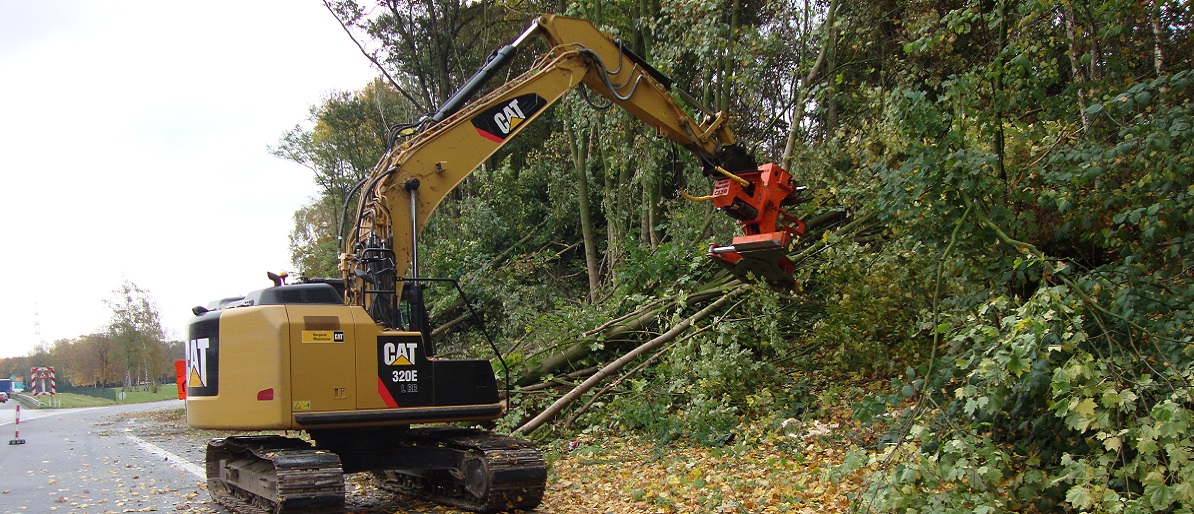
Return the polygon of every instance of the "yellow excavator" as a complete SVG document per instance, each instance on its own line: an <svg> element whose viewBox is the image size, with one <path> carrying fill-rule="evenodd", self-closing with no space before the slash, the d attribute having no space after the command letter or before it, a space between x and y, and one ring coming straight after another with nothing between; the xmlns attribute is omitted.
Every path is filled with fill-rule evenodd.
<svg viewBox="0 0 1194 514"><path fill-rule="evenodd" d="M341 278L286 283L285 277L270 274L274 286L197 307L187 329L186 394L188 425L196 428L241 431L305 431L309 438L251 435L213 439L207 446L206 467L209 495L234 512L340 512L345 506L344 473L373 472L382 486L471 511L530 510L541 503L547 476L543 455L532 442L481 429L506 413L506 405L490 360L438 358L423 297L424 287L437 279L419 276L418 233L444 197L476 168L568 91L582 84L656 129L658 133L696 154L713 183L712 194L691 200L709 201L737 220L744 233L727 245L710 245L709 256L737 275L764 280L779 288L791 283L792 264L784 256L804 225L782 209L798 192L787 172L772 163L759 166L735 142L724 113L712 112L672 84L672 80L584 20L544 14L513 42L495 51L485 65L434 113L396 131L393 144L360 187L360 201L340 259ZM518 48L536 34L551 46L527 72L476 99L484 84L509 64ZM699 120L678 105L674 93L698 113ZM497 362L502 357L490 341Z"/></svg>

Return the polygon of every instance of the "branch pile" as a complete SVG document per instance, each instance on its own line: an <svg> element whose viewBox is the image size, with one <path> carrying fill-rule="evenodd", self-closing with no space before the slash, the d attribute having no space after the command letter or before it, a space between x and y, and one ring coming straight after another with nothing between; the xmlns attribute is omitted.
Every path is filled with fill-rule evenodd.
<svg viewBox="0 0 1194 514"><path fill-rule="evenodd" d="M593 388L639 358L666 350L665 345L691 332L697 323L724 308L732 300L745 292L748 285L722 272L688 294L676 293L656 299L631 312L583 333L579 339L567 345L560 351L542 360L517 381L521 391L545 389L542 378L562 372L590 358L596 348L617 348L634 343L630 350L614 357L594 371L584 370L593 373L537 415L516 429L516 433L527 434L541 427ZM840 241L871 240L880 228L874 221L874 215L861 216L847 223L845 213L831 212L808 220L806 242L789 256L798 267L810 265L814 257ZM698 308L697 312L674 324L658 335L640 343L640 334L664 320L668 313L681 311L686 308ZM828 230L839 225L832 238L828 237ZM638 372L638 367L627 374Z"/></svg>

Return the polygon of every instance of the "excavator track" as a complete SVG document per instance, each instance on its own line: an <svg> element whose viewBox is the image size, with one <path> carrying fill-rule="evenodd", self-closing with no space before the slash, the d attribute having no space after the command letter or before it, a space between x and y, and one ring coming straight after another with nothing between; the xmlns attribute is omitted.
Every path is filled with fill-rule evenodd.
<svg viewBox="0 0 1194 514"><path fill-rule="evenodd" d="M472 511L487 512L533 509L541 503L546 483L546 467L542 454L530 441L479 430L451 428L411 429L405 439L410 448L433 448L440 452L452 452L461 458L462 466L456 469L391 469L375 472L381 488Z"/></svg>
<svg viewBox="0 0 1194 514"><path fill-rule="evenodd" d="M230 510L242 514L327 513L344 511L344 482L341 462L336 454L315 448L301 440L276 436L250 436L213 439L207 446L206 463L209 493L216 501Z"/></svg>

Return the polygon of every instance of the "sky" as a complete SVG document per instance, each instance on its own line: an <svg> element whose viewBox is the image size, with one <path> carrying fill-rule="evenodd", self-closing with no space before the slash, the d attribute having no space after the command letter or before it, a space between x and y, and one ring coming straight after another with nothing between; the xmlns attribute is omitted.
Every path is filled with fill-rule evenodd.
<svg viewBox="0 0 1194 514"><path fill-rule="evenodd" d="M145 290L157 304L168 338L183 339L191 307L270 285L265 272L293 271L287 242L294 212L317 193L310 170L268 153L287 129L306 123L310 107L332 92L362 89L375 74L370 64L318 0L279 0L180 2L129 0L0 0L0 274L0 311L5 327L0 343L0 358L28 354L36 345L102 331L110 319L114 293L126 280Z"/></svg>

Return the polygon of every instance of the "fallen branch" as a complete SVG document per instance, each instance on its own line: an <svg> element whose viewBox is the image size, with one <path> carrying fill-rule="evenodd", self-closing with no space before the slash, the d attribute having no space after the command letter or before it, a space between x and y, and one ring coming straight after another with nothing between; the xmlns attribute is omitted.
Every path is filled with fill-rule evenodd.
<svg viewBox="0 0 1194 514"><path fill-rule="evenodd" d="M686 297L676 293L649 301L633 311L606 322L581 334L577 340L553 345L550 355L541 360L517 380L517 384L524 387L538 383L542 378L579 363L601 346L635 341L638 335L668 311L681 306L680 298L684 297L685 305L699 305L734 290L741 288L744 284L723 271L717 273L695 292L688 293ZM867 213L852 219L844 211L832 211L807 219L807 242L789 257L797 266L840 241L849 240L860 233L874 228L875 213ZM813 231L831 230L836 227L835 233L841 239L825 240L817 237Z"/></svg>
<svg viewBox="0 0 1194 514"><path fill-rule="evenodd" d="M592 395L588 401L568 418L564 425L565 430L570 429L579 416L583 414L600 398L611 390L615 388L627 379L633 376L667 353L667 351L699 334L711 329L713 325L707 325L669 344L621 376Z"/></svg>
<svg viewBox="0 0 1194 514"><path fill-rule="evenodd" d="M671 308L680 306L678 298L674 296L664 301L652 301L629 314L619 318L620 322L612 325L604 324L601 330L590 330L580 339L570 344L563 350L540 361L536 367L519 378L517 385L525 387L537 383L540 379L587 357L599 343L612 343L630 341ZM740 289L744 284L735 280L716 280L714 284L688 295L686 303L690 305L697 304L722 295L729 291Z"/></svg>
<svg viewBox="0 0 1194 514"><path fill-rule="evenodd" d="M524 387L520 387L515 393L522 392L530 392L542 390L561 385L568 385L560 380L564 379L575 378L592 373L598 370L599 366L593 366L584 369L575 371L562 376L556 377L550 380Z"/></svg>
<svg viewBox="0 0 1194 514"><path fill-rule="evenodd" d="M559 399L534 418L516 429L513 433L520 434L528 434L556 416L565 407L602 381L646 352L672 340L689 329L692 325L708 316L730 300L746 289L739 288L722 296L712 303L674 326L666 332L637 347L616 360L603 367L593 375Z"/></svg>

